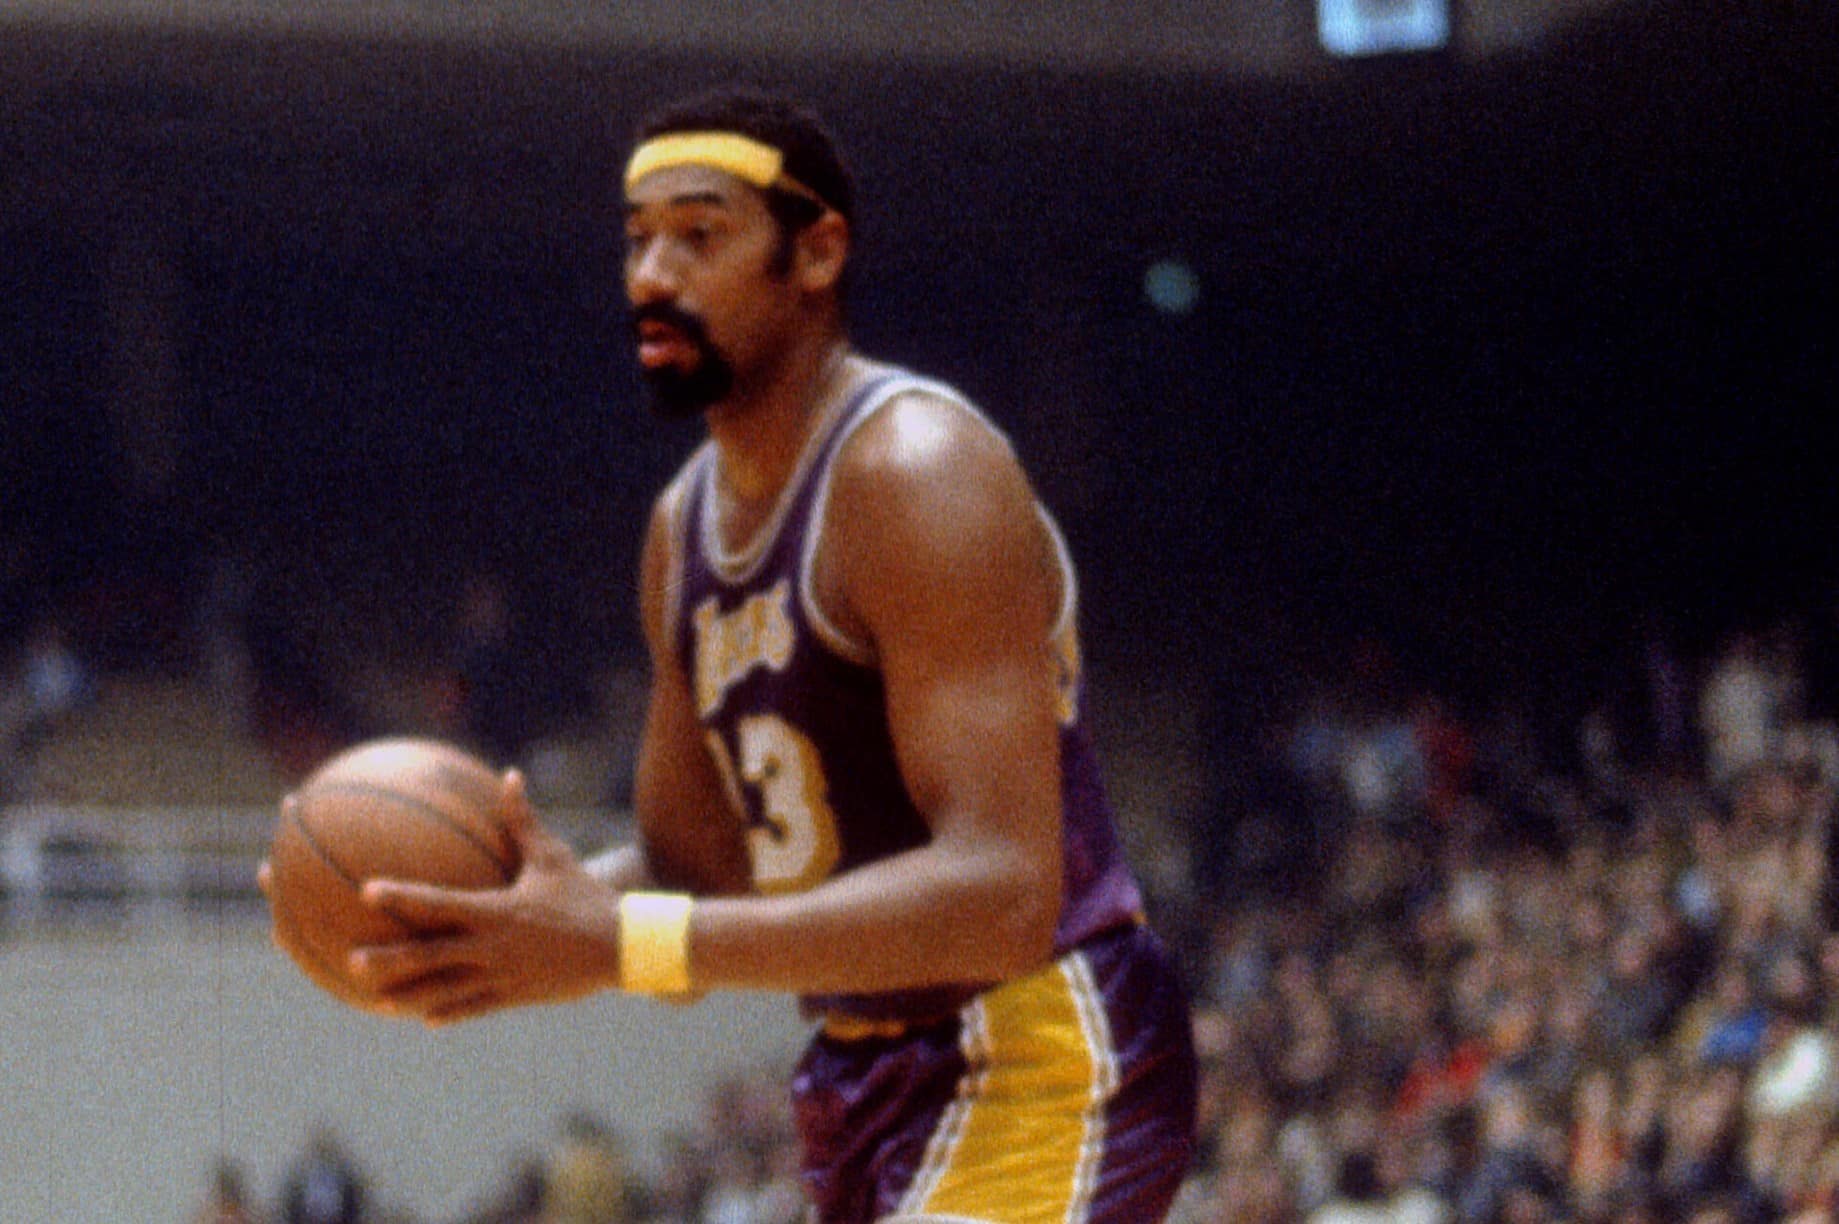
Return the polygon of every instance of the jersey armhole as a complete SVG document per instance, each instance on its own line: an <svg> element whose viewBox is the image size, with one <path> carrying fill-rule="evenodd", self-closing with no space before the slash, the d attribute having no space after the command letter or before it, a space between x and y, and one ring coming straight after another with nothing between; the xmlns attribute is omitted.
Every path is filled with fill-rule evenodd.
<svg viewBox="0 0 1839 1224"><path fill-rule="evenodd" d="M960 408L1007 443L1008 435L983 412L948 385L928 379L913 377L898 380L883 388L844 425L842 434L818 478L799 568L799 597L807 621L823 646L846 661L865 667L873 666L877 657L872 645L858 640L838 626L821 607L815 588L815 563L822 541L835 458L848 443L848 435L899 395L915 391L933 394ZM1077 579L1069 547L1058 524L1044 504L1035 499L1035 510L1053 549L1061 583L1059 601L1048 640L1053 643L1074 629L1077 617Z"/></svg>
<svg viewBox="0 0 1839 1224"><path fill-rule="evenodd" d="M690 547L689 532L693 529L687 509L692 488L702 477L711 448L705 443L664 490L662 508L665 518L663 590L661 594L659 613L662 622L659 627L670 658L677 659L682 616L681 599L685 579L686 549Z"/></svg>
<svg viewBox="0 0 1839 1224"><path fill-rule="evenodd" d="M1061 584L1058 608L1050 629L1049 640L1056 641L1076 631L1078 612L1078 582L1070 548L1058 523L1046 506L1037 499L1036 504L1037 515L1048 536L1054 551Z"/></svg>
<svg viewBox="0 0 1839 1224"><path fill-rule="evenodd" d="M875 391L849 421L845 422L816 480L798 567L798 597L806 620L821 646L843 660L861 667L873 667L877 655L871 644L858 641L835 623L823 609L817 597L815 586L816 561L823 537L835 462L854 431L900 393L919 385L918 379L894 379Z"/></svg>

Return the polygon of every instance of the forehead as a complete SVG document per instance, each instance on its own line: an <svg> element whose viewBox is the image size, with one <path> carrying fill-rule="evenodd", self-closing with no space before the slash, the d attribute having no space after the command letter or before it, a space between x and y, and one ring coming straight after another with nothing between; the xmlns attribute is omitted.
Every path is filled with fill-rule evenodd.
<svg viewBox="0 0 1839 1224"><path fill-rule="evenodd" d="M629 212L658 210L675 206L713 206L743 213L764 209L761 193L746 182L723 170L695 164L683 164L660 168L635 182L626 190L626 207Z"/></svg>

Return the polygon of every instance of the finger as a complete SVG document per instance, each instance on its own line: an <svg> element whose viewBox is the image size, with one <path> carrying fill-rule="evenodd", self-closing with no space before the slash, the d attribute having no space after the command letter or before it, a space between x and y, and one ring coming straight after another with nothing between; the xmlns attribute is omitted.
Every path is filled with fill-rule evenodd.
<svg viewBox="0 0 1839 1224"><path fill-rule="evenodd" d="M256 882L261 892L272 900L273 894L273 868L270 859L265 855L257 867ZM295 793L290 792L281 798L280 811L284 822L293 819L299 806L299 801Z"/></svg>
<svg viewBox="0 0 1839 1224"><path fill-rule="evenodd" d="M307 978L329 994L355 1009L378 1014L394 1014L384 1004L339 970L335 957L319 951L296 930L291 922L277 916L270 933L272 943L291 959Z"/></svg>
<svg viewBox="0 0 1839 1224"><path fill-rule="evenodd" d="M421 1017L424 1024L431 1028L437 1028L480 1017L502 1009L506 1005L495 993L484 990L478 990L457 995L449 1000L431 1006Z"/></svg>
<svg viewBox="0 0 1839 1224"><path fill-rule="evenodd" d="M384 971L382 959L362 959L353 954L346 971L374 1001L375 1008L391 1016L417 1019L430 1026L471 1017L499 1007L495 994L482 984L479 974L464 966L446 966L399 980L376 980ZM359 965L369 965L370 980L359 978Z"/></svg>
<svg viewBox="0 0 1839 1224"><path fill-rule="evenodd" d="M475 971L464 955L461 940L440 937L425 937L388 944L368 945L350 950L345 957L345 972L357 983L376 994L400 1002L411 1002L417 995L459 980Z"/></svg>
<svg viewBox="0 0 1839 1224"><path fill-rule="evenodd" d="M490 894L486 891L454 889L402 880L374 879L365 882L359 893L361 902L370 908L386 913L415 930L434 930L464 927L481 913Z"/></svg>

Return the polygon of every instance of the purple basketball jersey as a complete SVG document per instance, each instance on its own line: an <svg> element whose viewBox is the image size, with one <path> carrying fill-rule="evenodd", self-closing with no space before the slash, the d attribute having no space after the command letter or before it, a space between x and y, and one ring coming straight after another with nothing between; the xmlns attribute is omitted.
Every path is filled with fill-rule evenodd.
<svg viewBox="0 0 1839 1224"><path fill-rule="evenodd" d="M919 391L969 406L952 390L892 367L849 358L839 392L817 408L818 426L772 514L754 540L738 554L723 549L710 508L715 452L706 445L686 466L675 563L674 645L690 682L709 747L746 822L756 888L764 892L802 891L833 875L925 843L930 833L900 777L886 717L883 680L868 652L845 639L813 605L810 581L831 463L852 430L898 394ZM1082 727L1073 573L1057 531L1042 512L1063 559L1065 604L1055 642L1061 662L1063 906L1056 937L1057 955L1100 932L1140 920L1140 893L1120 851L1094 756ZM807 1007L873 1018L935 1018L954 1011L985 983L883 994L812 997Z"/></svg>

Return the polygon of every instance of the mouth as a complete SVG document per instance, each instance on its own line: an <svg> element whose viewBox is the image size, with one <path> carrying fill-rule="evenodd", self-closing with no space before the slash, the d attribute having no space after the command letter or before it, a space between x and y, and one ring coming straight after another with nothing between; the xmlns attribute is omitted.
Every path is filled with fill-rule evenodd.
<svg viewBox="0 0 1839 1224"><path fill-rule="evenodd" d="M670 367L684 367L695 363L699 351L697 345L684 331L668 323L657 321L644 321L637 325L637 355L640 365L647 369Z"/></svg>

